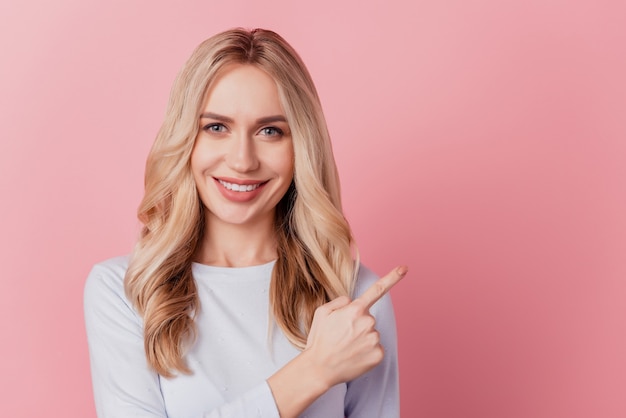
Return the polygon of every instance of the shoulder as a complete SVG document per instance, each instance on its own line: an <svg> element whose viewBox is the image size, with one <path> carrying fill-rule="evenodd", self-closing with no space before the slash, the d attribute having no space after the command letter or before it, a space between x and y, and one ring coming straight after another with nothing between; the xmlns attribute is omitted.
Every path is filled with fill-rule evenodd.
<svg viewBox="0 0 626 418"><path fill-rule="evenodd" d="M86 295L93 291L101 291L107 288L111 291L118 291L120 287L123 289L123 283L129 261L129 256L122 256L118 257L112 258L94 265L89 274L85 286Z"/></svg>
<svg viewBox="0 0 626 418"><path fill-rule="evenodd" d="M116 311L134 312L129 301L126 299L124 288L124 279L129 261L129 256L120 256L95 264L87 278L84 289L84 306L86 314L105 311L109 314Z"/></svg>
<svg viewBox="0 0 626 418"><path fill-rule="evenodd" d="M347 391L345 399L345 415L351 417L375 416L380 417L399 417L399 390L398 367L397 333L394 313L390 295L388 292L370 308L370 312L376 321L376 328L379 333L380 341L385 353L383 360L374 368L365 374L347 383ZM355 287L354 297L358 297L380 278L365 266L361 265L359 270Z"/></svg>
<svg viewBox="0 0 626 418"><path fill-rule="evenodd" d="M357 276L354 290L353 297L358 297L363 293L374 283L378 280L379 276L363 264L359 264Z"/></svg>
<svg viewBox="0 0 626 418"><path fill-rule="evenodd" d="M359 264L359 268L353 293L353 299L361 295L379 279L379 276L363 264ZM370 313L376 317L382 315L393 315L393 308L390 294L388 292L370 308Z"/></svg>

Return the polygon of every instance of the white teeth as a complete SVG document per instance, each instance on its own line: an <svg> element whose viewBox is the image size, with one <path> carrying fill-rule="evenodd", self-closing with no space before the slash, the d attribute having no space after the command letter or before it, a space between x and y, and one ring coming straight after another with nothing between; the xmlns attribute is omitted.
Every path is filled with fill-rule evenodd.
<svg viewBox="0 0 626 418"><path fill-rule="evenodd" d="M226 189L239 192L248 192L257 189L260 185L260 183L247 185L242 185L234 183L231 183L221 180L218 179L219 183L223 185Z"/></svg>

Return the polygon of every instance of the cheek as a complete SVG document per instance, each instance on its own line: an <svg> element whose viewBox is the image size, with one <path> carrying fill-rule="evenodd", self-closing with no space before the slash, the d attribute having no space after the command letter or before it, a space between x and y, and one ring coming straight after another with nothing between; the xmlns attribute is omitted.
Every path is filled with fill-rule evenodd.
<svg viewBox="0 0 626 418"><path fill-rule="evenodd" d="M285 176L291 179L293 178L294 170L295 159L294 155L293 146L291 143L290 145L284 154L285 156L282 162L282 170Z"/></svg>
<svg viewBox="0 0 626 418"><path fill-rule="evenodd" d="M198 153L194 152L191 156L190 163L190 171L197 191L201 199L205 206L209 203L206 200L208 197L207 193L211 190L209 186L211 180L210 173L210 162L203 153Z"/></svg>
<svg viewBox="0 0 626 418"><path fill-rule="evenodd" d="M198 142L197 139L192 149L192 151L190 157L190 165L193 173L194 172L195 172L198 165L199 161L198 162L200 156Z"/></svg>
<svg viewBox="0 0 626 418"><path fill-rule="evenodd" d="M201 185L202 171L198 162L197 159L192 158L190 162L190 168L193 179L196 184L196 188L197 187Z"/></svg>
<svg viewBox="0 0 626 418"><path fill-rule="evenodd" d="M211 154L210 152L200 145L196 145L193 149L191 155L190 162L191 170L197 181L200 178L204 177L204 173L211 165L211 158L209 157Z"/></svg>
<svg viewBox="0 0 626 418"><path fill-rule="evenodd" d="M281 169L281 173L285 178L289 179L293 179L294 169L294 165L293 160L286 160L282 165L280 171Z"/></svg>
<svg viewBox="0 0 626 418"><path fill-rule="evenodd" d="M292 144L282 144L279 146L262 146L257 149L257 155L264 171L268 172L280 177L282 179L290 179L293 177L294 167L294 154Z"/></svg>

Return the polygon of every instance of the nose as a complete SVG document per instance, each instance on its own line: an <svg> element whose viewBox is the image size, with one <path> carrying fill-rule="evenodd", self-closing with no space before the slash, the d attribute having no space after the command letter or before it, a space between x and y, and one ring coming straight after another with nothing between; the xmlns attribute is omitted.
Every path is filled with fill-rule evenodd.
<svg viewBox="0 0 626 418"><path fill-rule="evenodd" d="M232 169L237 172L244 173L256 170L260 164L257 156L253 139L247 135L242 134L232 138L231 146L226 157L226 164Z"/></svg>

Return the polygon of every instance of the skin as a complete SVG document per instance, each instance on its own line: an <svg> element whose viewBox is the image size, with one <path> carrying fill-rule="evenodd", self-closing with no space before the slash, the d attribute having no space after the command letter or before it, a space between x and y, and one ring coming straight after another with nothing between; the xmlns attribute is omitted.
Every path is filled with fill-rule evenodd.
<svg viewBox="0 0 626 418"><path fill-rule="evenodd" d="M341 297L321 306L316 310L305 350L268 379L269 384L282 418L297 417L311 404L334 385L352 380L372 369L382 361L384 354L378 333L375 328L375 321L368 309L405 276L408 270L406 266L400 266L381 278L359 297L351 301L346 297Z"/></svg>
<svg viewBox="0 0 626 418"><path fill-rule="evenodd" d="M205 239L196 260L205 264L223 266L241 266L262 264L276 258L276 247L271 245L275 207L286 192L293 178L294 151L289 129L274 80L262 70L250 65L238 65L226 70L209 91L201 113L200 128L191 157L191 169L202 201L207 209ZM218 181L222 179L231 183L259 188L252 191L231 191Z"/></svg>
<svg viewBox="0 0 626 418"><path fill-rule="evenodd" d="M285 194L293 178L294 151L289 128L279 99L278 90L272 78L262 70L250 65L236 65L226 70L207 93L200 120L200 128L191 157L191 169L202 201L206 208L206 232L195 261L208 265L238 267L263 264L277 258L276 246L273 236L273 222L276 205ZM361 296L353 300L341 297L321 306L316 310L305 350L267 380L282 418L296 417L320 396L334 385L352 380L373 368L382 361L384 354L373 316L369 312L369 308L395 285L407 272L407 267L398 267L380 279ZM228 190L235 183L254 190L239 192ZM218 180L226 180L230 185L223 184Z"/></svg>

